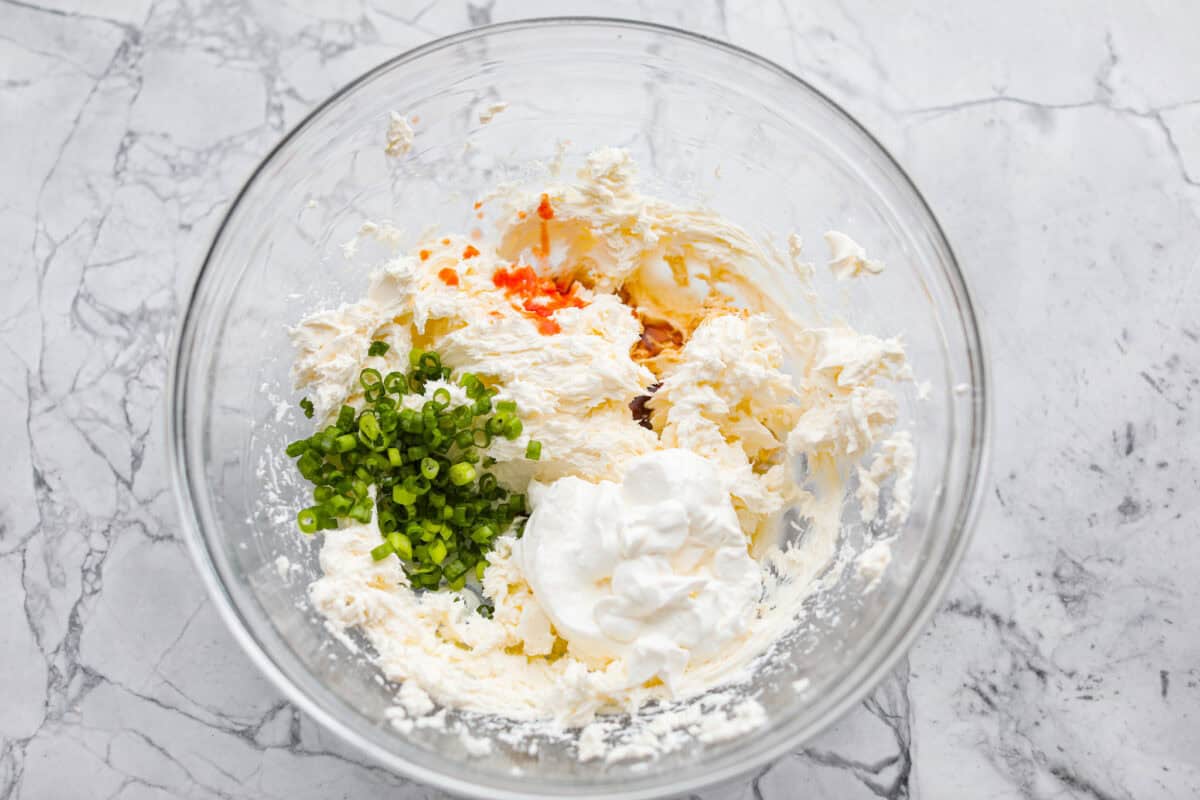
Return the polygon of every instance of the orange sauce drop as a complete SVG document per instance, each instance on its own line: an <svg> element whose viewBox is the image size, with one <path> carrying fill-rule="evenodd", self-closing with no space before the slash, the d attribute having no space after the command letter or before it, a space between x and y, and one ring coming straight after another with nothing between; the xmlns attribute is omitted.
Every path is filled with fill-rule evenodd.
<svg viewBox="0 0 1200 800"><path fill-rule="evenodd" d="M492 275L495 287L503 289L515 306L524 312L527 317L534 321L540 333L546 335L559 333L562 329L552 317L559 310L570 307L581 308L587 304L575 294L577 285L573 280L563 289L553 279L541 276L530 266L515 266L511 269L501 268Z"/></svg>

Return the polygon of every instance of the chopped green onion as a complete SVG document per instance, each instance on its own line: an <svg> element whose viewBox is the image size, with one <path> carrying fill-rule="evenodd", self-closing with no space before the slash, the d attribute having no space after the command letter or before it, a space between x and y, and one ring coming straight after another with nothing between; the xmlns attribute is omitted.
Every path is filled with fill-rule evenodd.
<svg viewBox="0 0 1200 800"><path fill-rule="evenodd" d="M404 479L402 486L405 490L415 495L419 496L428 492L431 487L430 481L423 476L409 476Z"/></svg>
<svg viewBox="0 0 1200 800"><path fill-rule="evenodd" d="M474 468L470 463L460 462L450 467L449 473L450 481L457 486L463 486L474 480L476 473Z"/></svg>
<svg viewBox="0 0 1200 800"><path fill-rule="evenodd" d="M473 424L474 416L472 404L455 407L451 412L451 416L456 428L461 429L469 428Z"/></svg>
<svg viewBox="0 0 1200 800"><path fill-rule="evenodd" d="M541 443L536 440L530 440L527 445L525 455L526 458L530 460L539 460L541 455Z"/></svg>
<svg viewBox="0 0 1200 800"><path fill-rule="evenodd" d="M428 376L435 378L440 377L442 367L440 359L437 353L431 352L426 352L421 354L418 364L422 372Z"/></svg>
<svg viewBox="0 0 1200 800"><path fill-rule="evenodd" d="M297 514L298 524L305 533L337 529L340 519L368 525L374 516L384 541L371 552L376 561L396 554L414 590L462 589L471 573L481 578L487 563L486 556L499 533L513 528L520 532L525 512L525 496L507 492L492 474L476 467L482 459L486 468L497 463L495 457L481 453L501 435L516 439L522 430L515 400L495 400L501 390L468 373L454 374L435 351L410 350L408 373L361 369L358 380L364 400L360 409L348 404L340 406L335 420L285 448L303 477L315 484L312 493L314 505ZM451 408L456 391L443 385L425 387L432 380L456 381L470 402ZM385 341L370 344L367 355L374 357L391 352ZM420 395L418 408L408 407L400 400L410 390ZM540 444L528 442L525 456L536 459L540 454ZM305 397L302 408L313 404Z"/></svg>
<svg viewBox="0 0 1200 800"><path fill-rule="evenodd" d="M314 415L314 405L308 397L304 397L299 401L299 405L303 411L306 418L312 418Z"/></svg>
<svg viewBox="0 0 1200 800"><path fill-rule="evenodd" d="M303 533L310 534L314 533L317 529L318 524L317 509L314 507L304 509L298 513L297 518L299 528Z"/></svg>
<svg viewBox="0 0 1200 800"><path fill-rule="evenodd" d="M297 463L298 470L304 478L311 481L315 479L322 465L321 459L316 455L310 451L301 455Z"/></svg>
<svg viewBox="0 0 1200 800"><path fill-rule="evenodd" d="M526 495L519 493L514 493L509 496L508 500L509 510L514 516L526 513Z"/></svg>
<svg viewBox="0 0 1200 800"><path fill-rule="evenodd" d="M412 560L413 554L412 544L410 538L406 535L398 532L394 532L387 535L387 541L397 555L404 560Z"/></svg>
<svg viewBox="0 0 1200 800"><path fill-rule="evenodd" d="M379 441L382 435L378 421L374 414L370 412L365 412L359 417L358 426L358 436L361 441L369 446Z"/></svg>
<svg viewBox="0 0 1200 800"><path fill-rule="evenodd" d="M352 519L365 525L371 521L372 513L372 506L368 499L364 498L353 505L347 515Z"/></svg>
<svg viewBox="0 0 1200 800"><path fill-rule="evenodd" d="M393 371L388 373L383 380L383 384L386 392L390 394L401 395L405 393L407 389L407 377L402 373Z"/></svg>
<svg viewBox="0 0 1200 800"><path fill-rule="evenodd" d="M464 373L459 380L459 385L466 391L467 395L473 399L480 392L484 389L483 385L479 378L472 373Z"/></svg>
<svg viewBox="0 0 1200 800"><path fill-rule="evenodd" d="M384 397L377 405L377 417L380 429L386 433L391 433L395 431L399 423L399 416L394 407L388 405L384 405L384 401L391 399Z"/></svg>
<svg viewBox="0 0 1200 800"><path fill-rule="evenodd" d="M435 564L441 565L448 553L445 543L441 540L437 539L430 544L428 550L430 559Z"/></svg>
<svg viewBox="0 0 1200 800"><path fill-rule="evenodd" d="M467 572L468 568L461 559L456 557L443 567L443 574L448 581L454 581Z"/></svg>
<svg viewBox="0 0 1200 800"><path fill-rule="evenodd" d="M329 453L335 450L335 444L336 436L325 430L313 435L310 441L314 448L324 453Z"/></svg>
<svg viewBox="0 0 1200 800"><path fill-rule="evenodd" d="M382 375L378 370L371 368L366 368L361 371L359 381L364 389L370 389L373 387L382 385Z"/></svg>

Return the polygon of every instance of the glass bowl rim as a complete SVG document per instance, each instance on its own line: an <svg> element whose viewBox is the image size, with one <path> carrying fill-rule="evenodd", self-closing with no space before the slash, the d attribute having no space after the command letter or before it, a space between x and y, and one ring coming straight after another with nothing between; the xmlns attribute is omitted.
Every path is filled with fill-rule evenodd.
<svg viewBox="0 0 1200 800"><path fill-rule="evenodd" d="M893 171L904 189L912 193L948 260L944 273L965 339L965 350L971 374L972 401L966 418L969 448L963 487L949 522L949 541L934 577L899 636L879 636L862 662L846 674L844 696L804 727L780 736L741 762L719 770L702 768L664 776L653 785L628 789L598 786L584 797L656 798L666 793L689 792L743 776L785 754L829 727L872 691L909 650L940 603L970 541L982 499L991 445L990 373L982 333L962 270L938 219L912 179L882 143L850 113L804 79L771 60L742 47L696 32L652 22L599 16L554 16L521 19L477 27L434 39L392 57L366 71L317 104L263 156L234 197L214 233L194 281L175 333L164 396L166 437L171 486L187 546L208 593L228 630L260 672L293 704L332 733L393 772L432 787L469 797L515 800L533 795L467 781L414 763L363 738L345 722L299 688L268 653L251 631L223 582L208 544L209 537L196 511L197 478L188 467L187 440L184 431L184 388L188 381L189 353L197 321L196 300L227 226L266 167L326 110L385 72L438 51L498 33L543 27L591 26L654 33L718 49L774 73L795 84L829 108L877 150L885 168ZM901 598L896 609L909 603L912 598Z"/></svg>

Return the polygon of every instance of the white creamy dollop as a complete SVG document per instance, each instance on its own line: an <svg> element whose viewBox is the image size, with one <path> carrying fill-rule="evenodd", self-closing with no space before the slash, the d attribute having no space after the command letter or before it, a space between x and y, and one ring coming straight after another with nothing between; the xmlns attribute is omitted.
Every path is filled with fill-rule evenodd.
<svg viewBox="0 0 1200 800"><path fill-rule="evenodd" d="M830 271L840 280L858 277L864 274L880 274L884 269L883 263L868 258L864 247L845 234L838 231L829 231L824 234L824 238L830 250L831 256L829 264Z"/></svg>
<svg viewBox="0 0 1200 800"><path fill-rule="evenodd" d="M389 113L389 122L386 134L385 152L388 156L397 157L403 156L411 150L414 140L414 132L407 117L394 111Z"/></svg>
<svg viewBox="0 0 1200 800"><path fill-rule="evenodd" d="M658 677L671 689L691 663L711 657L747 631L761 593L760 569L748 553L746 540L716 464L688 450L668 448L630 460L622 482L591 483L572 477L530 487L530 499L534 510L515 552L522 574L561 638L567 640L572 655L596 667L623 658L632 686Z"/></svg>

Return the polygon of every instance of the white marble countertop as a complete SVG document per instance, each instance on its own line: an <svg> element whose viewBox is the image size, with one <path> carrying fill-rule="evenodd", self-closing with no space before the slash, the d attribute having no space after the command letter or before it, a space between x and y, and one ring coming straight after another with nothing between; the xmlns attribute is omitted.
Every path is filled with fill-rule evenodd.
<svg viewBox="0 0 1200 800"><path fill-rule="evenodd" d="M0 798L423 798L437 795L361 761L279 697L236 647L214 612L184 550L165 476L161 393L174 325L206 244L233 194L262 155L311 107L357 73L420 42L472 25L527 16L587 12L645 18L691 28L752 48L808 78L864 121L908 169L940 217L967 273L990 341L996 412L993 469L974 543L944 605L909 657L871 698L830 731L747 782L706 792L703 798L1194 798L1200 794L1200 547L1200 371L1200 7L1184 3L967 3L943 0L912 12L893 4L823 0L801 3L675 2L269 2L265 0L0 0L0 604Z"/></svg>

